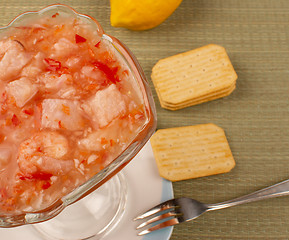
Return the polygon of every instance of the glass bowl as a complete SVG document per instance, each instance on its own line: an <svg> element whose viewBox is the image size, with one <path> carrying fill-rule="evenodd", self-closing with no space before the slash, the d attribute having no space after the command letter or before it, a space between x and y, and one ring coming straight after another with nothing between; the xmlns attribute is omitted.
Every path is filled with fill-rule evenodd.
<svg viewBox="0 0 289 240"><path fill-rule="evenodd" d="M46 16L52 16L58 13L65 14L74 18L79 19L92 25L98 33L104 43L112 47L119 56L122 62L127 66L131 73L136 85L140 90L145 107L146 117L145 122L139 131L135 133L135 137L124 151L107 166L84 183L65 196L55 202L48 207L35 212L27 212L16 215L11 214L7 215L0 214L0 227L14 227L22 225L42 222L51 219L57 215L68 206L83 198L98 188L119 172L123 168L127 165L145 144L149 139L155 130L156 126L156 111L150 87L138 62L128 48L117 39L104 33L103 29L97 21L93 18L84 14L80 14L70 7L62 4L57 4L46 7L41 10L37 11L26 12L18 16L7 26L0 28L0 36L3 36L10 29L16 27L23 26L28 19Z"/></svg>

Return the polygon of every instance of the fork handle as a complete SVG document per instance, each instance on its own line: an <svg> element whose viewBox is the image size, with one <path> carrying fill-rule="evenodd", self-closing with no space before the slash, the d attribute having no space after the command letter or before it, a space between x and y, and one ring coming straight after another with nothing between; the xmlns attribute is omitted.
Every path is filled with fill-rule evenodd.
<svg viewBox="0 0 289 240"><path fill-rule="evenodd" d="M289 195L289 179L284 181L276 184L263 189L257 191L247 195L243 196L230 200L219 203L213 204L206 204L207 210L208 211L216 210L238 205L251 202L258 201L265 199L283 196Z"/></svg>

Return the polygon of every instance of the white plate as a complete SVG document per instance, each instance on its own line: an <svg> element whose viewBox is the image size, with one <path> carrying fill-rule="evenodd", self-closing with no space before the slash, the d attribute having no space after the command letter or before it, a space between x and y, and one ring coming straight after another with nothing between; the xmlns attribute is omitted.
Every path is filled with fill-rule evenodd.
<svg viewBox="0 0 289 240"><path fill-rule="evenodd" d="M170 238L173 228L171 227L157 231L141 237L137 235L138 231L134 228L141 222L135 222L131 220L139 214L159 203L166 200L173 198L173 190L171 182L164 180L159 176L157 168L150 144L151 143L147 143L137 156L125 168L122 172L124 173L128 186L128 200L123 218L115 229L103 239L108 240L167 240ZM21 227L6 229L0 228L0 232L1 240L40 240L39 235L37 234L32 226L23 226Z"/></svg>

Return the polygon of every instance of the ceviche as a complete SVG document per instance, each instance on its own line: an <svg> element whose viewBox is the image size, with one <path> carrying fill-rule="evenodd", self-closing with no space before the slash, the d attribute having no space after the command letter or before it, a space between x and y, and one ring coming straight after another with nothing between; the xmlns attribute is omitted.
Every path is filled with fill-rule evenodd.
<svg viewBox="0 0 289 240"><path fill-rule="evenodd" d="M9 28L0 39L0 213L12 214L38 210L46 207L79 186L101 170L126 149L146 120L146 114L141 92L125 62L119 56L115 49L108 45L95 29L88 22L59 13L33 20L27 20L23 25Z"/></svg>

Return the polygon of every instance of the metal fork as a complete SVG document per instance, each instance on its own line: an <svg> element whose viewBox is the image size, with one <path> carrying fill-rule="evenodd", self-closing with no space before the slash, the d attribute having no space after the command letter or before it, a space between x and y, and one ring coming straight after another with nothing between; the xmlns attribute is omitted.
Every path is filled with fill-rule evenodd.
<svg viewBox="0 0 289 240"><path fill-rule="evenodd" d="M137 234L139 235L144 235L156 230L162 229L163 228L192 220L198 217L202 214L206 212L215 210L222 209L242 204L261 200L271 198L289 195L289 179L284 181L260 190L247 195L223 202L214 204L205 204L193 199L187 198L182 198L172 199L162 203L154 207L142 214L135 218L134 220L138 220L143 219L150 217L151 218L141 224L136 228L139 229L146 227L146 229Z"/></svg>

